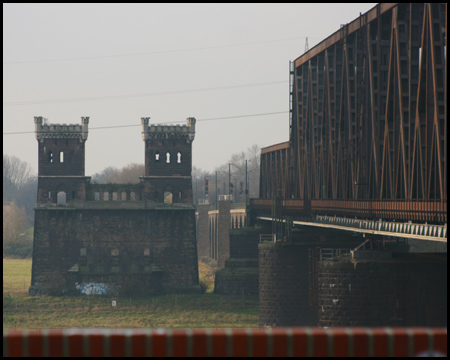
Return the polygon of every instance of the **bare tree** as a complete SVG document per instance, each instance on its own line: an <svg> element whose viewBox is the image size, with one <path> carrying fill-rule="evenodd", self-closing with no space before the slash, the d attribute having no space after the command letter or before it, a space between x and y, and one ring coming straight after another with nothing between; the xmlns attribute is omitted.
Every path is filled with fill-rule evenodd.
<svg viewBox="0 0 450 360"><path fill-rule="evenodd" d="M94 183L102 184L107 183L117 183L117 179L119 175L120 170L115 167L108 167L106 168L100 172L93 174L91 178L91 182Z"/></svg>
<svg viewBox="0 0 450 360"><path fill-rule="evenodd" d="M91 181L93 183L109 183L126 184L139 183L139 177L144 176L145 168L143 164L131 163L120 169L113 167L108 167L100 172L93 175Z"/></svg>
<svg viewBox="0 0 450 360"><path fill-rule="evenodd" d="M3 245L17 242L20 236L25 233L26 227L25 210L22 208L17 206L16 202L12 201L11 203L3 205Z"/></svg>
<svg viewBox="0 0 450 360"><path fill-rule="evenodd" d="M29 179L32 175L31 168L28 163L23 161L16 157L5 154L3 154L3 199L10 201L15 198L17 194L21 188Z"/></svg>

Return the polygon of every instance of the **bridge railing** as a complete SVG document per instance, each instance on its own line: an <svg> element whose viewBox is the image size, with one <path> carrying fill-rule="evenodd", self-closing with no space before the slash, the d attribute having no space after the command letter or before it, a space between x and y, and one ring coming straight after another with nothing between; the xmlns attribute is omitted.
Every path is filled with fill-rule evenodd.
<svg viewBox="0 0 450 360"><path fill-rule="evenodd" d="M260 244L264 243L265 242L274 242L273 234L260 234Z"/></svg>
<svg viewBox="0 0 450 360"><path fill-rule="evenodd" d="M300 328L289 328L208 329L85 329L3 331L3 357L31 356L35 357L54 356L86 357L91 356L157 356L161 357L172 356L182 357L187 356L212 356L216 357L229 356L309 356L320 357L343 356L347 357L362 356L412 356L447 355L447 328Z"/></svg>
<svg viewBox="0 0 450 360"><path fill-rule="evenodd" d="M335 261L341 259L342 259L342 257L347 255L350 254L351 249L331 248L320 248L319 257L320 261L326 260Z"/></svg>

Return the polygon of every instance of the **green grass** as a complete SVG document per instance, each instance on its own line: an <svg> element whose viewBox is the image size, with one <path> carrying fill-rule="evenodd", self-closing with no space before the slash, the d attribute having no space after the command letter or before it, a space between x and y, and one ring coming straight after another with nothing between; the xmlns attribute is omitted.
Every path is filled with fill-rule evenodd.
<svg viewBox="0 0 450 360"><path fill-rule="evenodd" d="M31 329L46 328L91 327L187 327L192 328L213 327L258 327L258 297L224 296L216 295L210 292L202 295L168 295L144 298L127 298L104 296L52 297L47 296L31 297L27 292L30 283L31 271L31 259L3 259L3 328ZM209 292L210 286L214 275L208 271L209 265L200 262L200 278L207 278ZM112 308L111 301L116 300L117 306Z"/></svg>
<svg viewBox="0 0 450 360"><path fill-rule="evenodd" d="M25 291L29 288L31 281L31 266L32 262L31 259L3 259L3 291Z"/></svg>

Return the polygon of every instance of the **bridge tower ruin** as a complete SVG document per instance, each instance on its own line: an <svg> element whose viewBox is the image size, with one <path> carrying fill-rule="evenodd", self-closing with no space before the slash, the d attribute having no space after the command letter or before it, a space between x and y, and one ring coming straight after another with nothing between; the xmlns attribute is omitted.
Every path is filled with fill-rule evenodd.
<svg viewBox="0 0 450 360"><path fill-rule="evenodd" d="M139 184L104 184L90 183L90 177L85 175L85 143L87 139L89 118L83 116L81 124L46 124L42 117L35 117L36 137L39 143L39 168L38 203L35 209L32 273L29 295L99 295L103 294L151 296L166 293L200 293L195 222L195 207L192 203L192 187L191 172L192 144L195 134L195 118L189 118L184 126L148 126L148 118L143 119L143 136L146 143L145 176L141 177Z"/></svg>
<svg viewBox="0 0 450 360"><path fill-rule="evenodd" d="M38 140L38 204L55 203L53 204L61 203L62 204L86 200L86 184L89 177L85 177L85 145L88 135L88 131L89 117L81 117L81 125L53 124L47 124L43 117L39 116L34 118L36 139Z"/></svg>
<svg viewBox="0 0 450 360"><path fill-rule="evenodd" d="M195 137L195 118L187 118L186 125L149 125L149 117L141 118L142 130L142 137L145 142L145 176L140 178L143 185L143 200L169 204L174 203L185 203L192 204L193 202L191 170L192 172L192 143Z"/></svg>

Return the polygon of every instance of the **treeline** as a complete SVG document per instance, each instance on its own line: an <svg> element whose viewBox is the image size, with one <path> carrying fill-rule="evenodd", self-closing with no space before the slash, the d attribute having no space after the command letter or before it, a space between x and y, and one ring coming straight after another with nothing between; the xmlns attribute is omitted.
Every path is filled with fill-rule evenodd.
<svg viewBox="0 0 450 360"><path fill-rule="evenodd" d="M212 206L216 205L217 195L233 195L234 202L243 203L246 201L246 186L247 184L248 198L259 197L260 163L260 149L258 145L253 145L245 151L233 154L227 163L217 166L214 171L210 172L206 171L194 166L192 170L193 193L194 205L207 200ZM91 183L103 184L112 183L122 184L133 183L139 183L139 176L144 176L145 169L143 164L130 163L121 169L114 167L108 167L101 171L92 175ZM206 194L206 179L208 182L208 191Z"/></svg>
<svg viewBox="0 0 450 360"><path fill-rule="evenodd" d="M14 156L3 154L3 257L18 257L23 258L30 257L32 253L32 228L34 221L34 210L37 200L37 176L33 174L29 164Z"/></svg>
<svg viewBox="0 0 450 360"><path fill-rule="evenodd" d="M233 201L236 203L246 203L246 189L248 194L248 198L259 198L260 165L260 149L258 145L253 145L245 151L233 154L227 163L217 166L213 172L205 171L194 166L192 170L194 203L197 204L206 200L215 208L217 197L221 195L233 195ZM206 194L206 179L208 182L208 191Z"/></svg>

